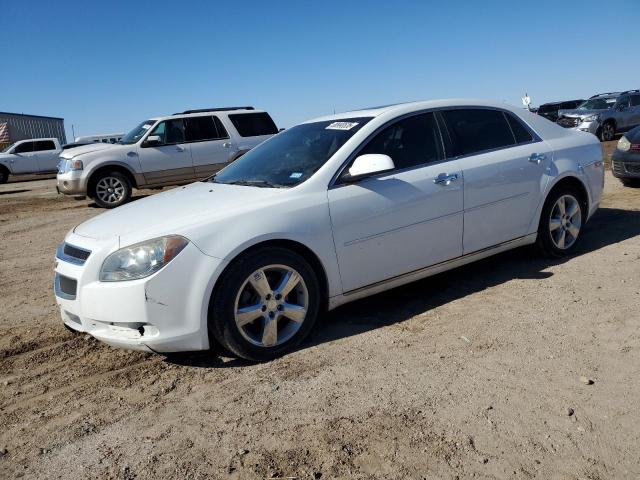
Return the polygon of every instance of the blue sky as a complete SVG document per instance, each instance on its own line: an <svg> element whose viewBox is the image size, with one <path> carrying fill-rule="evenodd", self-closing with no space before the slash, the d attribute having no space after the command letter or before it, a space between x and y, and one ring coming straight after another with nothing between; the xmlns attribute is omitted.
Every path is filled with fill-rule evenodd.
<svg viewBox="0 0 640 480"><path fill-rule="evenodd" d="M192 108L249 104L269 111L279 126L285 127L318 115L360 107L413 100L458 97L490 98L517 105L526 90L536 105L547 101L585 97L601 91L640 88L640 65L638 61L640 0L558 1L361 1L225 1L130 1L90 2L1 0L3 43L0 80L0 110L64 117L69 139L73 123L76 135L128 130L145 118Z"/></svg>

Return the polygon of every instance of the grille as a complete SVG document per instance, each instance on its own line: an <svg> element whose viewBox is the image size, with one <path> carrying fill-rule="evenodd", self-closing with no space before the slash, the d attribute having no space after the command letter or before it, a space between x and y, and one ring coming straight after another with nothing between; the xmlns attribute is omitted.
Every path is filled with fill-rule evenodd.
<svg viewBox="0 0 640 480"><path fill-rule="evenodd" d="M565 128L573 128L578 126L580 122L581 121L577 118L573 117L561 117L557 122L559 125Z"/></svg>
<svg viewBox="0 0 640 480"><path fill-rule="evenodd" d="M62 298L74 300L76 298L77 282L76 280L56 273L55 278L55 289L56 295Z"/></svg>
<svg viewBox="0 0 640 480"><path fill-rule="evenodd" d="M625 163L624 165L628 173L639 174L640 174L640 163Z"/></svg>
<svg viewBox="0 0 640 480"><path fill-rule="evenodd" d="M624 167L622 163L613 161L615 162L612 162L612 168L615 174L624 174Z"/></svg>
<svg viewBox="0 0 640 480"><path fill-rule="evenodd" d="M56 255L59 259L64 261L78 265L83 265L91 254L91 251L80 248L63 242L58 248Z"/></svg>

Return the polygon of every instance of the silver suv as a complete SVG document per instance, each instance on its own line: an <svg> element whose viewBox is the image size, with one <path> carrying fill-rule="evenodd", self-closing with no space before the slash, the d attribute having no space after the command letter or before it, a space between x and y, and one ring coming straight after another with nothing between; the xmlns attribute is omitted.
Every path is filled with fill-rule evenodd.
<svg viewBox="0 0 640 480"><path fill-rule="evenodd" d="M252 107L230 107L186 111L178 114L150 119L141 123L115 144L95 143L63 151L58 165L57 188L58 192L77 197L89 196L102 208L113 208L125 203L131 198L132 188L151 188L188 183L208 177L276 133L278 129L267 112L256 110Z"/></svg>
<svg viewBox="0 0 640 480"><path fill-rule="evenodd" d="M613 92L594 95L575 109L571 110L560 110L557 123L563 127L592 133L596 135L603 141L612 141L615 135L629 130L640 124L640 90L631 90L622 92Z"/></svg>

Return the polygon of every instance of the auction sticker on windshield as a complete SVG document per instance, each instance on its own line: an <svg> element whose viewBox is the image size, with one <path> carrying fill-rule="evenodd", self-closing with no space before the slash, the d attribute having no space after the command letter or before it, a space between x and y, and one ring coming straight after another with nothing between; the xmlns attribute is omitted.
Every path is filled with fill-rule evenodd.
<svg viewBox="0 0 640 480"><path fill-rule="evenodd" d="M332 123L326 127L326 129L339 130L349 130L358 125L358 123L356 122L334 122Z"/></svg>

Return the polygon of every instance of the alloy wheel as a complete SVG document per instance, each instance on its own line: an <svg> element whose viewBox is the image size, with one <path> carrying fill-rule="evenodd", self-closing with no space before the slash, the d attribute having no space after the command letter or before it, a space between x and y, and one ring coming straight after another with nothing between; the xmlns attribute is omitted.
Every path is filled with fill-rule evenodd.
<svg viewBox="0 0 640 480"><path fill-rule="evenodd" d="M293 268L283 265L270 265L254 271L243 283L236 297L234 313L236 326L243 337L252 344L261 347L273 347L283 344L293 337L302 325L306 317L309 306L309 293L306 285L301 275Z"/></svg>
<svg viewBox="0 0 640 480"><path fill-rule="evenodd" d="M611 141L614 138L615 132L613 125L609 122L610 123L605 123L602 128L602 132L603 140L607 141Z"/></svg>
<svg viewBox="0 0 640 480"><path fill-rule="evenodd" d="M96 185L96 196L103 202L107 204L116 204L124 197L126 189L125 186L119 178L107 176L100 179Z"/></svg>
<svg viewBox="0 0 640 480"><path fill-rule="evenodd" d="M569 248L574 244L578 237L582 226L581 209L578 200L572 195L567 194L558 198L551 211L549 222L549 229L553 243L559 250L565 250Z"/></svg>

